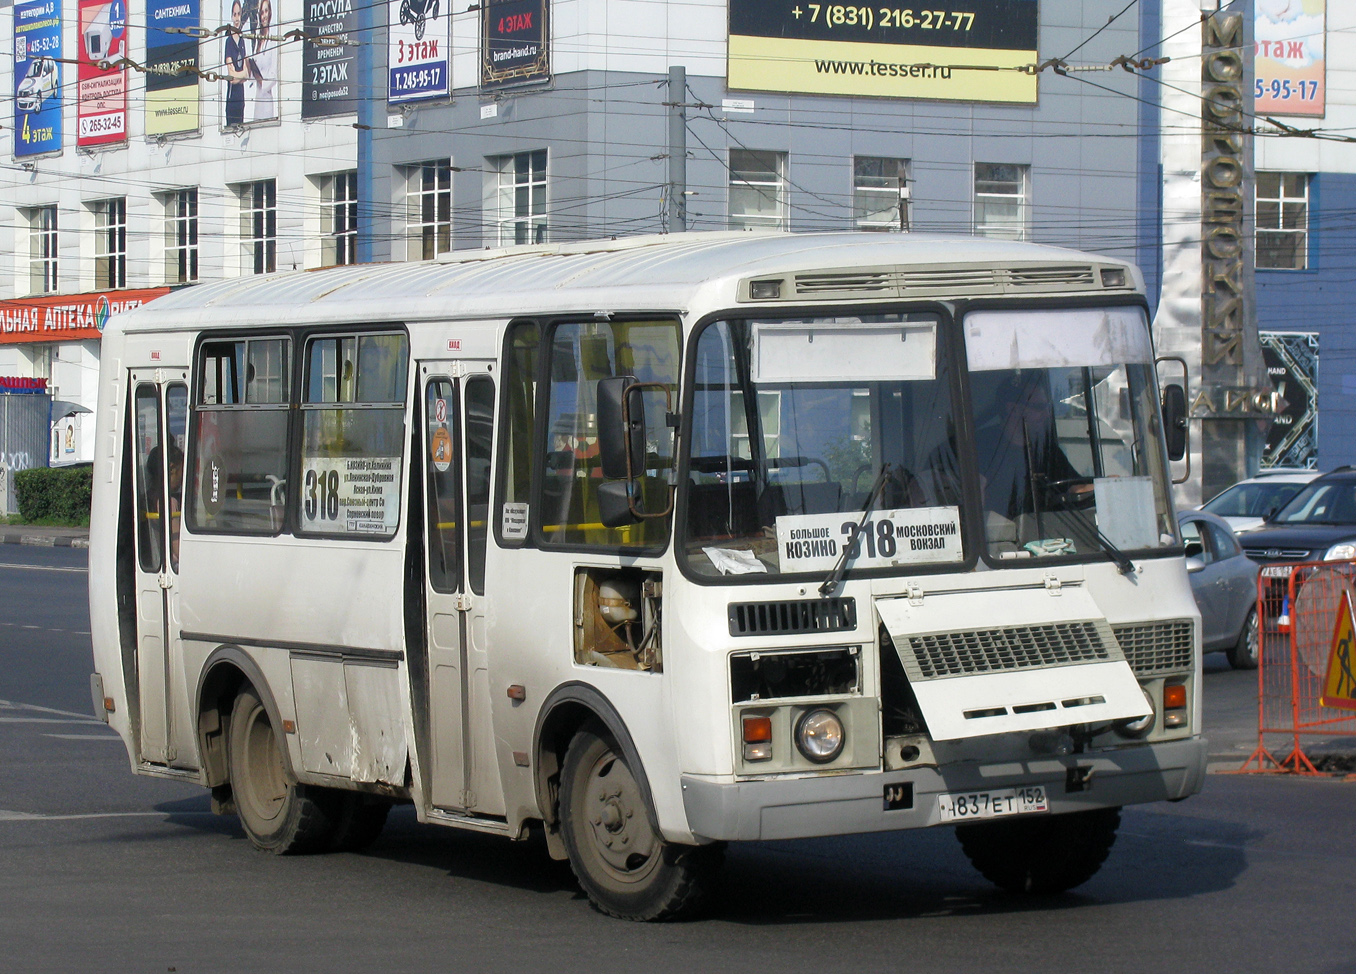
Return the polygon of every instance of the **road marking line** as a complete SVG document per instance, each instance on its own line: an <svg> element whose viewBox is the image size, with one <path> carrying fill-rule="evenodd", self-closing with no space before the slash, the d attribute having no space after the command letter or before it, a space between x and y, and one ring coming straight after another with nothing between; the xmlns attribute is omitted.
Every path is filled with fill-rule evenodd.
<svg viewBox="0 0 1356 974"><path fill-rule="evenodd" d="M49 566L28 565L16 563L6 563L0 562L0 568L6 568L26 570L46 571L80 573L88 573L88 568Z"/></svg>
<svg viewBox="0 0 1356 974"><path fill-rule="evenodd" d="M27 723L66 724L77 723L103 723L92 718L76 718L26 717L0 717L0 724Z"/></svg>
<svg viewBox="0 0 1356 974"><path fill-rule="evenodd" d="M45 707L37 705L0 699L0 709L14 709L27 710L56 715L79 718L86 720L96 720L88 713L73 712Z"/></svg>
<svg viewBox="0 0 1356 974"><path fill-rule="evenodd" d="M43 736L51 738L66 740L86 740L115 741L120 742L121 738L114 733L94 735L87 734L83 735L73 734L44 734Z"/></svg>
<svg viewBox="0 0 1356 974"><path fill-rule="evenodd" d="M164 819L173 818L214 816L213 812L124 812L69 814L51 814L29 813L0 809L0 822L35 821L66 821L123 818L154 817Z"/></svg>

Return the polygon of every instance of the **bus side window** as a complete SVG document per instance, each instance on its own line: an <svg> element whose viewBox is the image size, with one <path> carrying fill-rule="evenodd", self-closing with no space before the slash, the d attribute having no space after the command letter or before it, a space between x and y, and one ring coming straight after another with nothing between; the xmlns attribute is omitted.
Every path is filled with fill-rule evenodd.
<svg viewBox="0 0 1356 974"><path fill-rule="evenodd" d="M305 389L302 414L301 474L299 532L381 539L393 536L399 524L402 462L405 440L404 419L409 342L403 333L383 333L311 338L307 343Z"/></svg>
<svg viewBox="0 0 1356 974"><path fill-rule="evenodd" d="M505 342L502 417L503 431L494 519L497 539L503 546L521 546L528 542L522 514L511 533L505 534L505 509L523 512L528 511L534 465L533 446L541 333L540 327L535 321L510 323Z"/></svg>
<svg viewBox="0 0 1356 974"><path fill-rule="evenodd" d="M137 475L137 516L138 554L141 570L145 572L159 572L163 561L162 539L163 532L158 523L163 506L162 435L157 387L150 384L137 385L134 397L135 443Z"/></svg>
<svg viewBox="0 0 1356 974"><path fill-rule="evenodd" d="M597 430L597 382L614 375L634 375L640 383L663 383L676 398L679 365L678 324L666 319L616 320L606 321L560 322L551 331L547 412L540 420L546 424L538 523L543 545L573 544L646 547L662 545L667 535L668 519L651 519L618 528L606 528L600 521L597 492L603 481ZM639 478L644 507L649 511L663 511L668 501L668 474L673 465L673 441L664 419L664 396L661 390L647 389L644 396L647 435L645 468Z"/></svg>
<svg viewBox="0 0 1356 974"><path fill-rule="evenodd" d="M193 476L187 500L189 525L199 532L272 535L282 531L286 496L290 339L278 337L204 342L198 356L196 383L197 397L192 410Z"/></svg>
<svg viewBox="0 0 1356 974"><path fill-rule="evenodd" d="M460 487L456 459L457 407L454 384L448 379L438 378L429 381L426 387L424 407L428 453L427 490L429 549L429 581L435 592L452 593L457 590L460 578L459 529Z"/></svg>

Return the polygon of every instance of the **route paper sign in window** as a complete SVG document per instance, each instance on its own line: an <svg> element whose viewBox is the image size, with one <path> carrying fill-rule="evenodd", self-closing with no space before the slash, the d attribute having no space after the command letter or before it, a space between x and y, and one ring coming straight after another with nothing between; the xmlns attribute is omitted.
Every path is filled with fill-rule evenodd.
<svg viewBox="0 0 1356 974"><path fill-rule="evenodd" d="M797 0L729 0L728 86L733 89L867 96L1035 104L1038 82L1032 66L1037 62L1037 0L975 0L927 4L928 10L899 3L856 4Z"/></svg>
<svg viewBox="0 0 1356 974"><path fill-rule="evenodd" d="M782 572L817 571L827 572L835 568L846 546L849 568L871 568L964 561L958 507L931 507L875 511L863 522L860 516L849 512L778 517L775 526Z"/></svg>

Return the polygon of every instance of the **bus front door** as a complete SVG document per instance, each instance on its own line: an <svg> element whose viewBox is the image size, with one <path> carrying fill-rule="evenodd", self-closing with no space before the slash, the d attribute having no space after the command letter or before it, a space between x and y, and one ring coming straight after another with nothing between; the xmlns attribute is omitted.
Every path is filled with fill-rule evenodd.
<svg viewBox="0 0 1356 974"><path fill-rule="evenodd" d="M491 449L493 437L495 388L486 363L478 362L422 363L423 400L427 567L425 586L430 729L432 760L430 799L436 807L500 815L503 810L502 790L494 749L485 640L484 572L489 519Z"/></svg>
<svg viewBox="0 0 1356 974"><path fill-rule="evenodd" d="M147 764L186 767L197 766L188 714L188 694L182 656L178 593L180 513L182 507L185 441L188 395L187 373L175 370L169 379L165 370L134 370L131 374L134 469L135 525L136 661L140 759Z"/></svg>

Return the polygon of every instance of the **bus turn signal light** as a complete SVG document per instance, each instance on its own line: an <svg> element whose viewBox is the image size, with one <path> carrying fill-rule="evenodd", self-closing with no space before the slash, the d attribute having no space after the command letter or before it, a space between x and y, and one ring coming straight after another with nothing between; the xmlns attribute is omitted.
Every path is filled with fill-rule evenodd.
<svg viewBox="0 0 1356 974"><path fill-rule="evenodd" d="M767 716L744 716L742 720L743 754L744 760L748 762L771 760L773 754L772 741L772 725L771 718Z"/></svg>
<svg viewBox="0 0 1356 974"><path fill-rule="evenodd" d="M1186 687L1182 684L1168 684L1163 687L1164 727L1180 727L1186 723L1185 709L1187 705Z"/></svg>

